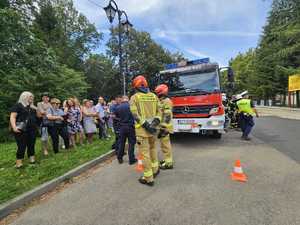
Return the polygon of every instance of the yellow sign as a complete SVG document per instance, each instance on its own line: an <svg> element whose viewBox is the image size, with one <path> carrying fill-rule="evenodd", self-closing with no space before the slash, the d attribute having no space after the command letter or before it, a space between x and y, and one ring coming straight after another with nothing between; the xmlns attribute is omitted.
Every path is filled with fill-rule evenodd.
<svg viewBox="0 0 300 225"><path fill-rule="evenodd" d="M299 75L295 75L289 76L289 90L290 92L295 91L299 91L300 89L300 73Z"/></svg>

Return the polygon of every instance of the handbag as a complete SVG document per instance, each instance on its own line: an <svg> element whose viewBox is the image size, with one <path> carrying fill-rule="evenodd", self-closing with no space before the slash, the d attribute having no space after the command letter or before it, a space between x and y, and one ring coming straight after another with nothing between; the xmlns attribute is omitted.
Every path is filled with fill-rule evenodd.
<svg viewBox="0 0 300 225"><path fill-rule="evenodd" d="M16 128L21 131L24 132L26 132L29 118L29 113L30 113L25 107L25 111L26 110L28 114L26 119L23 121L16 121Z"/></svg>
<svg viewBox="0 0 300 225"><path fill-rule="evenodd" d="M16 122L16 128L21 131L24 132L27 130L28 120L27 118L27 120L19 122Z"/></svg>

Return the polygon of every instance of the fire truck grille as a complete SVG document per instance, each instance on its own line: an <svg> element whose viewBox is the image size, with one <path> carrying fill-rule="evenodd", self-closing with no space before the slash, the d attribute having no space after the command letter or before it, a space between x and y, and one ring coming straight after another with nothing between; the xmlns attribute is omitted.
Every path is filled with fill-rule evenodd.
<svg viewBox="0 0 300 225"><path fill-rule="evenodd" d="M209 114L209 111L213 108L218 107L218 105L203 105L199 106L177 106L173 108L173 113L176 114Z"/></svg>

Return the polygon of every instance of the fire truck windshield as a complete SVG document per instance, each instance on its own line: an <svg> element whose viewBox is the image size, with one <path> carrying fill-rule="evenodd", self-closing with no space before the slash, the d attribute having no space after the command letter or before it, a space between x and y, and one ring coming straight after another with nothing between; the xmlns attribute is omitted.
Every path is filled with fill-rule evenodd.
<svg viewBox="0 0 300 225"><path fill-rule="evenodd" d="M216 71L208 72L201 72L197 71L197 72L182 73L170 74L166 74L162 76L161 77L161 83L164 83L168 85L169 89L169 95L173 96L176 95L180 95L207 94L220 91L219 77Z"/></svg>

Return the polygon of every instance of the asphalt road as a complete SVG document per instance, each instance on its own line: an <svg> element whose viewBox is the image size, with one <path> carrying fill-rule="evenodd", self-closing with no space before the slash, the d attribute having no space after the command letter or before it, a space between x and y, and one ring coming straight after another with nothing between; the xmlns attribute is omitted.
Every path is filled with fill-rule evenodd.
<svg viewBox="0 0 300 225"><path fill-rule="evenodd" d="M175 169L171 171L164 171L158 176L154 187L141 186L137 181L139 175L128 164L119 165L116 160L95 172L93 176L76 182L50 199L28 209L12 223L18 225L218 225L245 225L300 225L300 165L282 150L278 151L268 144L256 138L249 142L243 142L238 132L228 132L221 141L192 135L176 136L174 141ZM230 178L235 159L241 159L243 168L249 179L247 183L232 182ZM262 118L258 122L255 133L257 135L264 123L268 124L268 118ZM263 136L263 140L268 140L269 136ZM277 119L271 119L274 125Z"/></svg>
<svg viewBox="0 0 300 225"><path fill-rule="evenodd" d="M262 117L257 120L256 125L254 131L254 136L261 139L292 159L300 163L300 120L294 120L275 117Z"/></svg>

